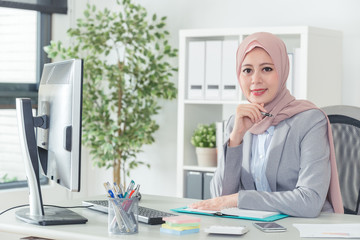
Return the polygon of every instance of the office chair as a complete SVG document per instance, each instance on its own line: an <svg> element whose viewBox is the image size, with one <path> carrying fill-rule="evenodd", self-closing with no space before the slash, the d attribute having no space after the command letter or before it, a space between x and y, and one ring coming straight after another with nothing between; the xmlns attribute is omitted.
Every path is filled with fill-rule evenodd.
<svg viewBox="0 0 360 240"><path fill-rule="evenodd" d="M360 214L359 203L360 205L360 108L358 107L341 105L329 106L321 109L328 115L332 129L337 165L340 186L344 209L344 214Z"/></svg>

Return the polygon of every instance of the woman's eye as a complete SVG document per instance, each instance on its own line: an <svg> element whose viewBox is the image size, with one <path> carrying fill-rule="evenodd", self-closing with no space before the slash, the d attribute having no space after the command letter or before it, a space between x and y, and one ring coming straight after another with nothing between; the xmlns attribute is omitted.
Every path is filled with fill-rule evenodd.
<svg viewBox="0 0 360 240"><path fill-rule="evenodd" d="M251 71L251 69L249 68L245 68L247 69L243 69L243 73L249 74Z"/></svg>
<svg viewBox="0 0 360 240"><path fill-rule="evenodd" d="M271 67L265 67L262 69L266 72L269 72L273 70Z"/></svg>

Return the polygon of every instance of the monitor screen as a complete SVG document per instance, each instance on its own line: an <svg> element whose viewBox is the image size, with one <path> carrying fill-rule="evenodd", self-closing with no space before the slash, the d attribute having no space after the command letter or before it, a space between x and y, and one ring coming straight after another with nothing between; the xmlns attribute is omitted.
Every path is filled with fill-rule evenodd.
<svg viewBox="0 0 360 240"><path fill-rule="evenodd" d="M38 116L46 115L49 119L49 128L46 129L42 128L37 128L37 144L40 157L45 159L41 159L43 172L50 179L67 188L72 191L80 191L80 170L81 148L81 125L82 81L81 60L69 60L44 65L44 67L40 83L38 97Z"/></svg>
<svg viewBox="0 0 360 240"><path fill-rule="evenodd" d="M45 63L39 88L38 99L38 116L32 116L31 99L16 98L16 107L17 111L20 140L25 166L29 189L29 208L20 209L16 213L17 218L29 223L43 225L53 225L86 223L87 219L69 209L43 205L40 183L40 174L43 173L50 179L72 191L80 191L81 136L82 108L82 60L76 59L70 60L46 64ZM35 137L35 129L37 133Z"/></svg>

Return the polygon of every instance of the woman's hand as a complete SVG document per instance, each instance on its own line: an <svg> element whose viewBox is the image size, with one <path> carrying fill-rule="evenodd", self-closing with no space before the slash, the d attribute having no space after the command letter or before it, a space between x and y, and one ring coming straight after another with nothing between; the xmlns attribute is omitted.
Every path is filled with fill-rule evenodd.
<svg viewBox="0 0 360 240"><path fill-rule="evenodd" d="M223 209L233 207L237 207L238 193L237 193L229 195L223 196L222 196L211 199L200 201L189 205L188 207L194 209L204 210L208 210L219 211Z"/></svg>
<svg viewBox="0 0 360 240"><path fill-rule="evenodd" d="M234 147L240 145L245 134L254 124L262 120L263 116L260 111L265 112L267 112L266 111L263 104L260 104L253 103L249 104L241 104L237 106L234 124L234 127L230 135L230 140L229 145L230 147Z"/></svg>

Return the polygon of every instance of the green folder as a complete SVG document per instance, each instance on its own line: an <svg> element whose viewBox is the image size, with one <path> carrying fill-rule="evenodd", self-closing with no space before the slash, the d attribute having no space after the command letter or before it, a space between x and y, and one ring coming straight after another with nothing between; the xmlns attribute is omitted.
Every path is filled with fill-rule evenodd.
<svg viewBox="0 0 360 240"><path fill-rule="evenodd" d="M268 217L262 218L255 218L246 216L242 216L226 215L222 214L222 215L214 213L207 213L195 211L191 211L185 210L188 208L186 207L181 207L179 208L171 209L171 211L182 213L195 214L211 216L223 217L228 218L244 219L258 221L270 222L285 218L289 216L285 214L281 214L273 215Z"/></svg>

